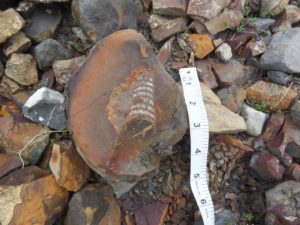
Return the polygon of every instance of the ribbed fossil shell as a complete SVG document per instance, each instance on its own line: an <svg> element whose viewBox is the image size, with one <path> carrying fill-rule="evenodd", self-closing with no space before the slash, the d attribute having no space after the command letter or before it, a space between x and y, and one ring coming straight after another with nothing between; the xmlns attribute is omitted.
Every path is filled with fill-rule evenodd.
<svg viewBox="0 0 300 225"><path fill-rule="evenodd" d="M156 146L163 146L167 148L181 139L187 128L186 112L182 94L177 85L159 62L144 37L133 30L122 30L109 36L95 46L84 65L72 79L70 85L68 114L70 128L78 150L87 163L97 172L111 181L121 181L133 183L138 180L158 166L161 158L158 152L164 150ZM118 189L115 184L114 189Z"/></svg>

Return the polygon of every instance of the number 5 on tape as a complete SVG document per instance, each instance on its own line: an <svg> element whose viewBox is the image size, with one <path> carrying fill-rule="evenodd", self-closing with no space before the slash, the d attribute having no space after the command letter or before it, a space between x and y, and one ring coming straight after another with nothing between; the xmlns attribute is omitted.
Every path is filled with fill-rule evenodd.
<svg viewBox="0 0 300 225"><path fill-rule="evenodd" d="M179 71L182 83L185 101L186 103L189 119L190 130L191 146L191 159L190 178L191 188L201 213L204 225L215 225L215 219L213 203L211 197L208 186L207 169L207 160L209 136L208 123L207 116L202 96L200 84L198 77L196 68L192 67L193 68L184 68Z"/></svg>

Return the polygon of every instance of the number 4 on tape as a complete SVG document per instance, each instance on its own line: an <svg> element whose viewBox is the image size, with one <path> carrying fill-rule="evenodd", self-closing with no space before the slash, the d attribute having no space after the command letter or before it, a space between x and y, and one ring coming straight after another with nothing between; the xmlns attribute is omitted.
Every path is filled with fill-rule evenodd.
<svg viewBox="0 0 300 225"><path fill-rule="evenodd" d="M191 144L191 159L190 178L191 188L201 213L204 225L215 225L215 219L214 208L208 186L207 171L206 171L209 137L208 122L201 91L200 83L198 77L196 68L192 67L190 68L184 68L179 71L182 83L185 101L186 103L189 119Z"/></svg>

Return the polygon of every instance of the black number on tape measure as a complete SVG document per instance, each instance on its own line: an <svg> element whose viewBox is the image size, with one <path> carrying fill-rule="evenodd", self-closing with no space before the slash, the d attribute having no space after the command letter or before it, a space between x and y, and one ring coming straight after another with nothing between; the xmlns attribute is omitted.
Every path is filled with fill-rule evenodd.
<svg viewBox="0 0 300 225"><path fill-rule="evenodd" d="M200 123L194 123L193 125L196 129L196 127L200 127Z"/></svg>
<svg viewBox="0 0 300 225"><path fill-rule="evenodd" d="M194 174L194 178L199 178L200 176L200 174L198 173L196 174Z"/></svg>
<svg viewBox="0 0 300 225"><path fill-rule="evenodd" d="M201 150L197 148L196 147L195 153L197 154L201 153Z"/></svg>
<svg viewBox="0 0 300 225"><path fill-rule="evenodd" d="M189 101L189 104L192 105L196 105L196 102L194 101Z"/></svg>
<svg viewBox="0 0 300 225"><path fill-rule="evenodd" d="M184 84L186 85L191 85L193 83L189 82L187 83Z"/></svg>
<svg viewBox="0 0 300 225"><path fill-rule="evenodd" d="M208 202L204 199L201 199L201 204L206 204Z"/></svg>

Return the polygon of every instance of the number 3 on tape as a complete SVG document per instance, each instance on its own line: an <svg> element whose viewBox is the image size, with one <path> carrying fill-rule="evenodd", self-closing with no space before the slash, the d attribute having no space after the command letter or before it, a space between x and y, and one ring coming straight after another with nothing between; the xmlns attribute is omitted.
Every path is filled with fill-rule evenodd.
<svg viewBox="0 0 300 225"><path fill-rule="evenodd" d="M185 101L186 103L189 119L191 144L191 159L190 178L191 188L201 213L204 225L215 225L215 219L214 208L208 186L207 170L206 172L209 136L208 122L201 91L200 83L198 77L196 68L192 67L190 68L184 68L179 71L182 83Z"/></svg>

